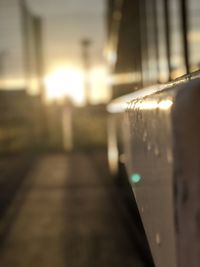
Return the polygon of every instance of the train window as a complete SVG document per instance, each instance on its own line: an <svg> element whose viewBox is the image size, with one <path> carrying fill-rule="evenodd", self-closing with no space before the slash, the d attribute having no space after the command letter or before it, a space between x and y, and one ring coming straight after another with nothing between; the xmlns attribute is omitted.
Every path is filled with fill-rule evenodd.
<svg viewBox="0 0 200 267"><path fill-rule="evenodd" d="M142 63L142 74L143 86L149 85L149 72L148 59L149 55L148 54L148 49L147 34L147 21L146 2L145 0L139 2L140 6L140 33L141 39Z"/></svg>
<svg viewBox="0 0 200 267"><path fill-rule="evenodd" d="M188 27L189 31L188 36L189 46L190 66L190 70L193 71L194 71L200 68L200 53L199 55L200 41L200 4L199 0L192 0L188 1Z"/></svg>
<svg viewBox="0 0 200 267"><path fill-rule="evenodd" d="M144 0L140 2L140 30L141 40L142 62L142 67L143 85L146 86L153 84L157 82L158 74L158 56L156 34L156 20L155 16L156 12L155 7L155 0L150 1Z"/></svg>
<svg viewBox="0 0 200 267"><path fill-rule="evenodd" d="M167 50L166 29L165 21L163 18L165 17L164 6L163 0L157 0L156 3L157 23L157 29L158 53L158 60L159 76L158 80L162 83L167 82L169 78L169 71L167 54Z"/></svg>
<svg viewBox="0 0 200 267"><path fill-rule="evenodd" d="M180 1L176 0L169 0L169 20L170 40L170 62L171 74L171 78L174 79L186 73L185 67L185 63L183 49L182 25L181 22L181 12Z"/></svg>
<svg viewBox="0 0 200 267"><path fill-rule="evenodd" d="M156 20L155 16L156 12L155 8L156 8L155 4L155 0L151 0L153 1L146 1L146 17L147 33L146 31L147 36L147 40L148 48L147 46L148 52L148 60L149 78L149 82L152 84L157 82L158 75L157 46L157 42L156 37L157 39L156 32Z"/></svg>

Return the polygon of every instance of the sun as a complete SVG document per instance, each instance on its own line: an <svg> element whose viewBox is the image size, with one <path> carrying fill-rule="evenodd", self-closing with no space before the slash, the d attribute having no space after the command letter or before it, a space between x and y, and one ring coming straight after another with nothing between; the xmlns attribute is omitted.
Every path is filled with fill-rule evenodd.
<svg viewBox="0 0 200 267"><path fill-rule="evenodd" d="M46 76L44 80L45 88L45 97L47 101L62 101L65 97L69 97L75 104L84 104L85 100L84 89L84 77L82 71L77 68L69 67L60 67L62 68L58 68Z"/></svg>

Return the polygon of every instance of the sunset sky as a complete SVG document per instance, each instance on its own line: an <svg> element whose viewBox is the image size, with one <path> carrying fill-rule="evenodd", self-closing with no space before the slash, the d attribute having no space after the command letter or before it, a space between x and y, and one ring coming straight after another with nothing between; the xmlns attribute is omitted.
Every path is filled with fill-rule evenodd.
<svg viewBox="0 0 200 267"><path fill-rule="evenodd" d="M37 0L28 0L27 3L33 13L43 18L44 36L44 48L46 67L47 71L56 65L68 64L81 65L81 48L80 41L84 38L88 38L92 40L91 53L91 63L93 66L103 64L103 56L102 52L105 44L105 20L104 22L105 9L104 0Z"/></svg>
<svg viewBox="0 0 200 267"><path fill-rule="evenodd" d="M90 93L95 103L95 97L105 99L107 99L109 94L105 84L102 84L102 80L105 80L105 60L103 56L103 52L105 45L106 32L105 25L105 8L106 10L105 0L30 0L26 0L28 7L32 14L38 16L42 19L43 35L43 43L45 78L54 75L53 80L59 75L59 70L62 74L64 71L75 74L81 71L83 64L81 54L81 40L87 38L91 40L90 59L91 71L94 75L91 78L93 86L93 92ZM16 0L0 0L0 34L5 37L0 39L0 71L1 79L6 80L5 87L23 87L24 72L22 43L22 39L20 25L20 15L19 2ZM97 81L95 86L95 80Z"/></svg>

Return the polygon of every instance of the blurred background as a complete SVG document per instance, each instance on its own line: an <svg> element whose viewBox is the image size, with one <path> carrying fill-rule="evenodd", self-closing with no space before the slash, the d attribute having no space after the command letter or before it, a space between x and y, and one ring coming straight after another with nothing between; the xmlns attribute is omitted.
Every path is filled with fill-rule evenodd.
<svg viewBox="0 0 200 267"><path fill-rule="evenodd" d="M114 98L150 85L165 83L186 74L199 70L199 4L197 0L174 0L160 1L152 0L148 3L144 0L140 1L120 0L73 0L60 0L56 1L50 0L0 0L0 116L1 123L0 132L0 153L22 150L63 150L68 151L81 148L88 149L95 147L106 149L106 105Z"/></svg>
<svg viewBox="0 0 200 267"><path fill-rule="evenodd" d="M120 177L111 177L108 169L107 156L107 115L106 106L113 96L110 86L109 71L105 58L107 55L114 64L115 56L107 48L106 43L109 25L108 20L112 16L108 13L112 1L96 0L0 0L0 261L2 267L16 267L35 266L39 267L62 266L76 267L113 266L147 266L145 262L150 262L144 251L149 249L143 242L145 238L143 233L142 238L132 225L132 215L136 216L137 225L143 230L135 204L128 211L123 196L133 199L132 191L126 180L118 187Z"/></svg>
<svg viewBox="0 0 200 267"><path fill-rule="evenodd" d="M127 175L125 167L126 158L124 143L132 151L131 131L124 120L124 105L128 99L132 100L132 94L117 100L115 98L146 88L146 93L186 74L184 80L199 76L200 58L200 22L199 18L200 6L197 0L0 0L0 262L2 267L58 267L66 266L73 267L130 267L154 267L153 262L130 182L139 182L141 177L137 172L133 179ZM159 234L153 242L157 242L158 251L162 246ZM147 141L147 131L142 141ZM138 120L143 117L135 115ZM138 133L142 135L139 128Z"/></svg>
<svg viewBox="0 0 200 267"><path fill-rule="evenodd" d="M95 145L105 146L105 112L104 105L111 99L111 92L108 85L107 69L103 53L104 53L106 33L106 2L102 0L90 1L68 1L60 0L56 2L52 0L32 1L0 0L0 33L1 37L0 46L0 101L2 126L0 135L1 151L28 149L61 149L70 150L74 147ZM97 119L93 119L93 112L97 115ZM96 136L92 135L95 130Z"/></svg>

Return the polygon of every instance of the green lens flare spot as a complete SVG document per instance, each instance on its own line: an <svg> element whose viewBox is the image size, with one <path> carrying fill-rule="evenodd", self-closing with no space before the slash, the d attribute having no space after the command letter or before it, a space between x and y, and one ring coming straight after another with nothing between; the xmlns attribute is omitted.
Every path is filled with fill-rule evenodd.
<svg viewBox="0 0 200 267"><path fill-rule="evenodd" d="M141 180L141 175L139 173L135 173L131 175L131 182L135 184L139 183Z"/></svg>

